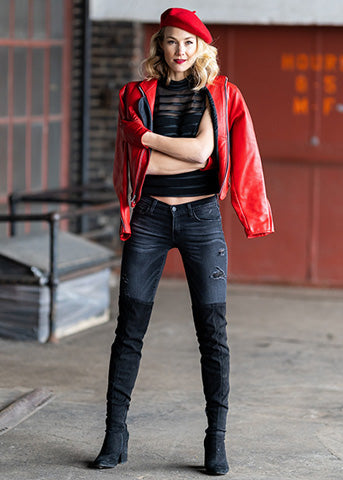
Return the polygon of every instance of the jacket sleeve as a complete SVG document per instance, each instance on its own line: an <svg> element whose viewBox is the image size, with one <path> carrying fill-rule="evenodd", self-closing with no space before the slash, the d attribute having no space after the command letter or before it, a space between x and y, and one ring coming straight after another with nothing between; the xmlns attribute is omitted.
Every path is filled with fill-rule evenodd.
<svg viewBox="0 0 343 480"><path fill-rule="evenodd" d="M118 124L115 148L115 152L113 170L113 182L114 188L119 200L120 204L121 225L120 226L120 236L121 240L125 240L129 238L131 233L130 222L130 209L128 201L129 176L128 165L128 145L124 138L122 126L122 120L125 114L124 97L125 99L126 85L120 90L119 97L119 111Z"/></svg>
<svg viewBox="0 0 343 480"><path fill-rule="evenodd" d="M136 113L133 107L131 105L128 109L128 118L121 118L121 127L123 135L124 140L131 144L131 145L135 146L139 148L147 148L143 144L141 140L143 135L150 130L144 126L143 122Z"/></svg>
<svg viewBox="0 0 343 480"><path fill-rule="evenodd" d="M274 231L273 219L269 202L266 193L262 164L251 117L246 104L240 91L235 86L232 92L228 92L230 100L229 119L231 150L231 198L232 204L245 230L247 237L251 238L268 235Z"/></svg>

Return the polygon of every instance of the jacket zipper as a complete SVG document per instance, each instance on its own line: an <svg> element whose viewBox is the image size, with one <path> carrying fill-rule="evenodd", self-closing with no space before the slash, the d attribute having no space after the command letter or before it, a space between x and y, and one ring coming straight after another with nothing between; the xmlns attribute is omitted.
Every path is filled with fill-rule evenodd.
<svg viewBox="0 0 343 480"><path fill-rule="evenodd" d="M144 153L144 149L140 154L138 168L137 172L136 177L135 187L131 197L131 200L132 206L135 206L135 201L137 197L137 193L136 195L138 184L139 178L142 167L142 157Z"/></svg>
<svg viewBox="0 0 343 480"><path fill-rule="evenodd" d="M226 169L224 178L219 194L220 196L225 185L229 168L229 164L230 146L230 140L228 122L228 108L227 87L227 80L225 80L225 114L226 130L228 146L227 155L226 165Z"/></svg>
<svg viewBox="0 0 343 480"><path fill-rule="evenodd" d="M137 190L139 182L139 180L142 168L142 158L144 154L144 150L143 150L139 158L139 163L137 172L136 176L136 180L135 187L132 194L131 199L132 206L135 206L135 202L137 197ZM149 115L149 126L144 125L148 128L151 128L152 122L152 115L149 103L145 94L145 93L141 87L142 86L138 86L139 91L141 92L142 96L148 107ZM150 150L149 148L148 155L148 160L147 165L148 165L150 157ZM145 176L144 174L141 184L143 183Z"/></svg>

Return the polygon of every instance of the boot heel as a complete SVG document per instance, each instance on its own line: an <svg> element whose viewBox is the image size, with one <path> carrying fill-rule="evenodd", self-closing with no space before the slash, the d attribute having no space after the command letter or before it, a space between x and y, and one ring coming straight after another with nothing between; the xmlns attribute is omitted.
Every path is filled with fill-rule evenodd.
<svg viewBox="0 0 343 480"><path fill-rule="evenodd" d="M105 438L100 454L90 466L92 468L102 469L113 468L118 464L126 462L128 457L128 431L124 432L107 432Z"/></svg>
<svg viewBox="0 0 343 480"><path fill-rule="evenodd" d="M204 441L205 453L205 469L208 474L215 475L224 475L229 472L229 467L226 456L224 436L222 435L213 435L207 434Z"/></svg>
<svg viewBox="0 0 343 480"><path fill-rule="evenodd" d="M126 450L124 453L123 451L121 455L120 455L118 463L126 463L128 459L128 455Z"/></svg>
<svg viewBox="0 0 343 480"><path fill-rule="evenodd" d="M119 463L126 463L128 459L128 439L129 435L127 431L126 434L124 437L123 451L122 452L120 456L118 464Z"/></svg>

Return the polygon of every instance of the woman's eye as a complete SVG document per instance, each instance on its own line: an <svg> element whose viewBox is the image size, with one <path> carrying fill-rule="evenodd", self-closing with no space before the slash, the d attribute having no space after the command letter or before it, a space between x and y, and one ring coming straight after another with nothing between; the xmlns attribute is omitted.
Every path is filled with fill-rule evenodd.
<svg viewBox="0 0 343 480"><path fill-rule="evenodd" d="M188 41L187 40L186 45L193 45L193 41Z"/></svg>
<svg viewBox="0 0 343 480"><path fill-rule="evenodd" d="M168 43L170 45L174 44L176 42L172 40L169 40Z"/></svg>

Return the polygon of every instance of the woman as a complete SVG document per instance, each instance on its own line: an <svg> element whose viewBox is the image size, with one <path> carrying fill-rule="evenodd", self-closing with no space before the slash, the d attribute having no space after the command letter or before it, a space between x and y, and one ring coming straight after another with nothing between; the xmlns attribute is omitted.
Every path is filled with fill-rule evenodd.
<svg viewBox="0 0 343 480"><path fill-rule="evenodd" d="M227 252L217 199L225 199L231 178L231 201L249 237L263 236L273 232L272 216L265 191L262 168L250 115L239 90L219 74L211 34L193 11L173 7L162 14L160 29L152 38L150 55L145 64L147 78L140 82L130 82L120 92L120 107L114 167L114 185L121 205L121 239L125 241L121 269L118 323L110 361L107 398L106 436L100 453L92 466L96 468L111 468L127 460L128 436L126 419L132 392L138 371L144 335L148 326L155 294L168 252L173 247L178 248L182 257L189 287L193 314L201 357L201 367L208 425L204 442L206 471L210 474L225 474L229 471L225 450L225 437L229 389L229 351L226 334L226 288ZM128 177L130 176L132 219L130 215Z"/></svg>

